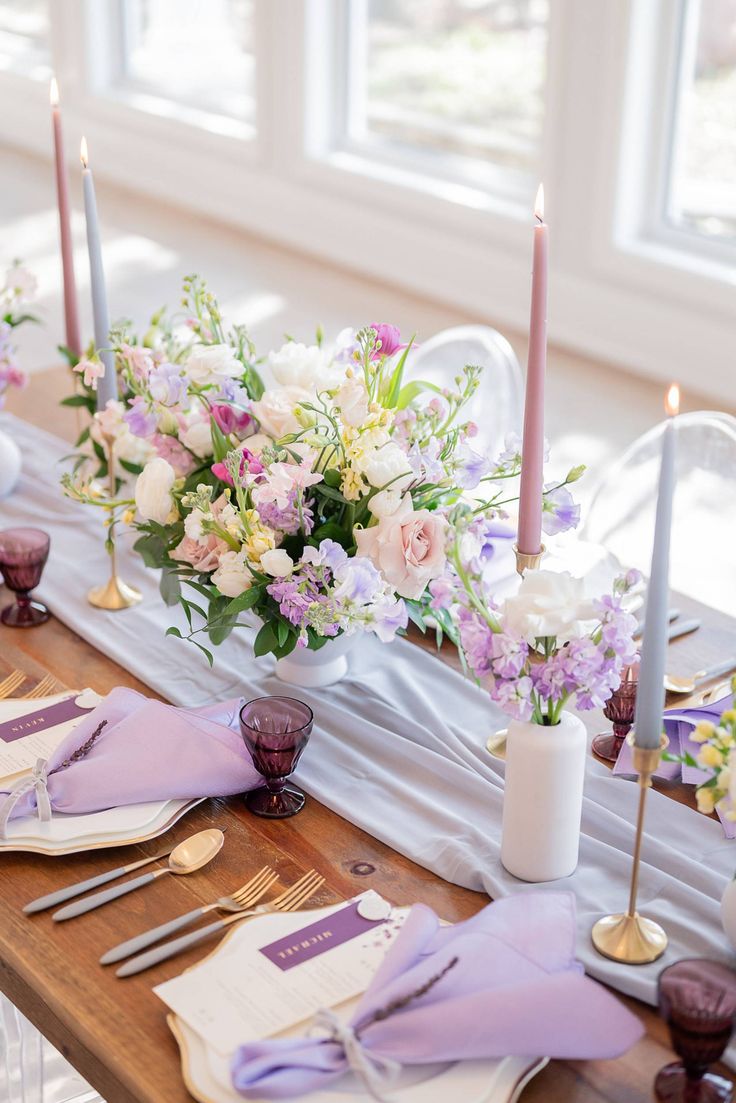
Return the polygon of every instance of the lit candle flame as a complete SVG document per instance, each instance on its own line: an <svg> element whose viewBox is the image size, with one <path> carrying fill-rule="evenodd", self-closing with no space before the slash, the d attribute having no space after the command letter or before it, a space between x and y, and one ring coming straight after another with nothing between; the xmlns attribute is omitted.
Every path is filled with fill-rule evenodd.
<svg viewBox="0 0 736 1103"><path fill-rule="evenodd" d="M80 157L84 168L88 168L88 150L87 146L86 137L82 137L81 141L80 152Z"/></svg>
<svg viewBox="0 0 736 1103"><path fill-rule="evenodd" d="M674 417L679 413L680 401L680 392L678 384L672 384L667 393L665 400L665 409L669 417Z"/></svg>
<svg viewBox="0 0 736 1103"><path fill-rule="evenodd" d="M540 222L544 222L544 191L543 184L540 182L536 196L534 210L535 216Z"/></svg>
<svg viewBox="0 0 736 1103"><path fill-rule="evenodd" d="M57 81L55 77L52 77L50 81L49 91L50 105L56 108L59 104L59 94Z"/></svg>

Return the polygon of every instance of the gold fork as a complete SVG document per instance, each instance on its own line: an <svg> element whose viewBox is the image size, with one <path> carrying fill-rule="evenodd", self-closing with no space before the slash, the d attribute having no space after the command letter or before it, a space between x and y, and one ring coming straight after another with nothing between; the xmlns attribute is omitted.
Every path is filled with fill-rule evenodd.
<svg viewBox="0 0 736 1103"><path fill-rule="evenodd" d="M0 699L10 697L15 690L19 688L26 679L26 675L21 670L14 670L11 674L4 679L0 684Z"/></svg>
<svg viewBox="0 0 736 1103"><path fill-rule="evenodd" d="M318 891L325 882L325 878L320 875L314 870L310 870L293 885L271 901L227 917L189 934L173 940L129 960L115 972L117 976L122 977L136 974L189 948L209 938L211 934L225 929L231 924L247 918L277 912L288 912L295 911Z"/></svg>
<svg viewBox="0 0 736 1103"><path fill-rule="evenodd" d="M211 903L195 909L169 922L162 924L128 940L108 951L100 959L101 964L111 964L131 955L136 954L178 930L190 925L202 916L213 910L221 910L241 913L245 908L256 904L271 887L278 878L278 874L266 865L249 881L229 896L222 897Z"/></svg>
<svg viewBox="0 0 736 1103"><path fill-rule="evenodd" d="M53 675L47 674L32 690L22 696L25 699L35 699L55 694L61 692L64 688Z"/></svg>

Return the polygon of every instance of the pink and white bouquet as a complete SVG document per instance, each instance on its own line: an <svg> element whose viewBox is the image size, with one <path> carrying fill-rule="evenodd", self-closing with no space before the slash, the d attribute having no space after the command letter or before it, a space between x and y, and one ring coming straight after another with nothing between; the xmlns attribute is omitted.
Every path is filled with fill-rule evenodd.
<svg viewBox="0 0 736 1103"><path fill-rule="evenodd" d="M35 298L37 283L35 276L17 261L7 271L4 284L0 288L0 408L2 407L5 394L12 387L20 388L26 385L27 377L18 360L17 350L14 339L14 331L23 324L29 322L37 322L38 318L27 311L27 304Z"/></svg>
<svg viewBox="0 0 736 1103"><path fill-rule="evenodd" d="M129 453L131 437L140 451L121 465L137 476L129 505L141 534L136 546L148 565L162 568L165 598L183 604L189 627L186 637L211 654L197 639L202 633L218 645L250 610L261 623L254 650L283 657L297 647L316 649L338 636L367 630L388 642L413 619L423 628L427 613L452 633L452 622L430 608L430 585L444 576L457 524L465 525L469 512L486 523L514 499L505 489L520 470L516 445L494 460L473 449L476 427L463 416L463 408L477 387L480 369L463 365L445 388L403 378L412 341L404 342L395 326L381 323L344 331L330 344L320 332L311 346L291 340L259 361L243 327L225 327L216 303L198 278L185 280L185 320L178 330L160 311L141 345L124 332L112 334L122 399L97 415L93 438L102 420ZM558 530L576 522L574 504L559 498L571 477L549 488L544 507ZM97 374L94 355L77 366L92 396ZM470 491L478 501L466 503Z"/></svg>

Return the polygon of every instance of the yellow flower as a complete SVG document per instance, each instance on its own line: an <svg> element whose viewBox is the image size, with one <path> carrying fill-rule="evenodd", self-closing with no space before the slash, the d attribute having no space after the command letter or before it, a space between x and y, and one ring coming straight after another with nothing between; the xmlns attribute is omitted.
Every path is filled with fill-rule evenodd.
<svg viewBox="0 0 736 1103"><path fill-rule="evenodd" d="M249 531L245 536L243 543L243 549L248 560L256 566L260 566L260 558L265 552L275 548L275 538L273 530L263 525L256 510L247 510L245 516Z"/></svg>
<svg viewBox="0 0 736 1103"><path fill-rule="evenodd" d="M722 761L722 756L718 749L711 744L705 743L701 749L697 757L697 764L705 768L714 767L720 765Z"/></svg>
<svg viewBox="0 0 736 1103"><path fill-rule="evenodd" d="M122 520L124 524L128 525L132 523L135 517L135 511L132 509L126 509L122 516Z"/></svg>
<svg viewBox="0 0 736 1103"><path fill-rule="evenodd" d="M367 490L367 486L361 475L351 467L347 467L343 472L341 483L341 492L348 501L354 501L359 499Z"/></svg>
<svg viewBox="0 0 736 1103"><path fill-rule="evenodd" d="M694 742L703 743L712 738L715 732L715 725L709 721L700 721L695 727L691 737Z"/></svg>
<svg viewBox="0 0 736 1103"><path fill-rule="evenodd" d="M723 712L720 722L722 725L727 724L732 724L736 723L736 709L730 709Z"/></svg>
<svg viewBox="0 0 736 1103"><path fill-rule="evenodd" d="M704 788L698 788L696 791L696 797L698 810L704 814L709 814L713 812L715 807L715 801L712 789Z"/></svg>

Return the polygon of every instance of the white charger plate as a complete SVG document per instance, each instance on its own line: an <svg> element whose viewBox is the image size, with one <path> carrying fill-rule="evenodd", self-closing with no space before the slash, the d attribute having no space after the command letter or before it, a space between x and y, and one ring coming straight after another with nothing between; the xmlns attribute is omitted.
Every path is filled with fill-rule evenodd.
<svg viewBox="0 0 736 1103"><path fill-rule="evenodd" d="M389 1093L396 1103L445 1103L449 1100L460 1100L464 1103L514 1103L525 1086L548 1062L548 1058L526 1057L509 1057L501 1059L477 1060L405 1068ZM242 1103L243 1098L232 1086L230 1075L231 1054L218 1053L186 1022L174 1013L169 1013L167 1022L179 1046L183 1080L188 1090L199 1103ZM258 918L237 926L212 953L192 968L196 970L217 955L234 953L237 941L253 942L254 947L285 933L288 928L297 929L305 923L305 912ZM311 1103L364 1103L372 1098L357 1078L348 1074L326 1090L313 1092L304 1098ZM357 997L340 1005L339 1014L347 1019L359 1001ZM303 1022L277 1036L284 1037L304 1035L304 1026ZM270 929L267 935L261 930L267 925Z"/></svg>

